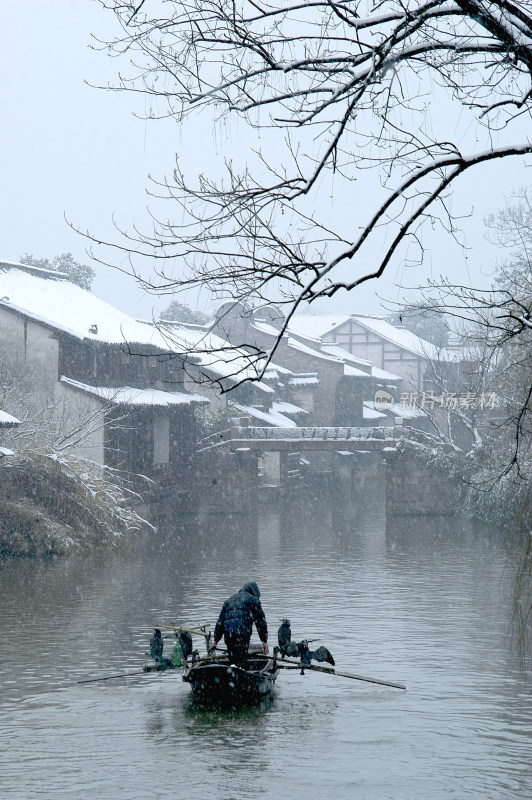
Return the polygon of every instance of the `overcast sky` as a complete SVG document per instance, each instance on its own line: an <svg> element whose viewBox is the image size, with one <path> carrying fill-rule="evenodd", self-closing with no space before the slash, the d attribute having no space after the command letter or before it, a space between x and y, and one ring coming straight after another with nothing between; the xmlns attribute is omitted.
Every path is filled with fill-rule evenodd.
<svg viewBox="0 0 532 800"><path fill-rule="evenodd" d="M106 239L113 236L112 216L126 225L144 216L146 175L150 172L162 172L176 148L153 127L133 117L135 102L133 97L92 88L84 83L104 84L113 77L116 66L105 54L90 49L91 33L104 34L113 30L113 17L92 0L28 0L23 3L7 0L2 3L2 24L0 28L0 55L2 90L0 95L2 187L0 258L17 261L25 252L48 257L70 251L78 261L89 263L85 250L87 242L70 228L65 220ZM94 290L124 310L136 314L149 315L157 301L144 295L133 282L113 271L99 268Z"/></svg>
<svg viewBox="0 0 532 800"><path fill-rule="evenodd" d="M112 81L118 65L104 53L90 50L91 35L112 36L115 19L94 0L2 0L2 23L0 27L0 72L3 81L0 96L0 139L2 190L0 259L17 260L26 252L43 258L70 251L79 262L90 263L85 252L87 244L64 220L105 239L113 239L113 217L123 226L145 221L147 175L160 177L172 171L175 151L188 148L188 158L200 161L203 169L216 168L217 152L216 137L226 135L222 129L198 123L192 131L180 132L173 123L147 122L134 117L143 110L134 96L92 88L84 82L101 85ZM442 239L428 255L423 269L406 269L400 263L390 266L386 279L375 283L356 296L337 296L329 307L322 305L315 310L335 312L378 310L377 293L397 300L402 295L396 284L416 285L445 271L453 279L485 283L499 253L484 241L483 215L504 205L506 195L529 181L529 172L521 162L508 160L473 173L459 185L455 206L461 213L473 213L464 224L469 247L468 259ZM123 310L142 317L158 314L170 301L145 295L131 280L110 269L98 268L94 291ZM255 145L252 130L247 141L239 141L239 147ZM116 265L126 264L118 253L115 258ZM199 304L205 308L207 300L199 297ZM187 298L192 305L197 299Z"/></svg>

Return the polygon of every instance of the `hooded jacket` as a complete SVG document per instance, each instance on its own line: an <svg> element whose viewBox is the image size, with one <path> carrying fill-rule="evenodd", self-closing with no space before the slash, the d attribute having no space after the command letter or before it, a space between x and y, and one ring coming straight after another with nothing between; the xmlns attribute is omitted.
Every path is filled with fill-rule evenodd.
<svg viewBox="0 0 532 800"><path fill-rule="evenodd" d="M214 630L214 641L219 641L223 635L249 641L254 623L256 624L258 634L261 641L267 641L268 635L266 619L260 601L260 591L255 581L246 584L235 594L224 603Z"/></svg>

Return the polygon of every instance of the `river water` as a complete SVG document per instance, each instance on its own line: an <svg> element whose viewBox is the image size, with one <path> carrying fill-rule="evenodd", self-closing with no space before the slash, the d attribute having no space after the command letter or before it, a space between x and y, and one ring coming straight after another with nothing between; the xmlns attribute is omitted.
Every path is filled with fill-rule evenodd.
<svg viewBox="0 0 532 800"><path fill-rule="evenodd" d="M0 671L1 688L0 797L15 800L74 798L141 800L173 797L233 800L260 798L395 800L532 798L531 682L520 670L511 625L511 579L501 535L464 522L424 520L386 530L380 503L362 502L347 520L332 504L301 496L300 501L280 509L265 503L256 519L224 516L182 517L156 535L135 537L115 551L75 555L53 561L11 560L0 562L2 605ZM332 651L339 669L407 684L407 691L317 673L281 672L272 702L261 708L236 712L198 711L191 702L188 687L175 672L80 684L79 679L141 669L154 625L213 623L224 599L250 579L258 582L273 641L281 617L290 616L294 638L317 638Z"/></svg>

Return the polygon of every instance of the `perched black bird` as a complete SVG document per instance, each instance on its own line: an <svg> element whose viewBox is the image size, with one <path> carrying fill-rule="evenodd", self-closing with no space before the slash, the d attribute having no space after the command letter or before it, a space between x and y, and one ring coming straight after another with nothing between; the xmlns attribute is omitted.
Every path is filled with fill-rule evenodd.
<svg viewBox="0 0 532 800"><path fill-rule="evenodd" d="M309 666L312 660L323 662L327 662L334 666L335 664L334 658L328 649L323 646L318 647L315 651L310 651L308 647L308 642L304 640L298 644L298 653L302 666Z"/></svg>
<svg viewBox="0 0 532 800"><path fill-rule="evenodd" d="M312 660L323 662L327 662L334 666L335 664L334 658L328 649L323 646L318 647L315 651L310 651L308 645L308 640L303 640L298 643L291 640L291 628L289 619L283 619L281 625L278 630L279 651L282 657L286 656L293 657L299 656L301 661L302 666L309 666Z"/></svg>
<svg viewBox="0 0 532 800"><path fill-rule="evenodd" d="M284 654L290 657L294 657L299 655L299 645L295 642L291 641L287 646L285 649Z"/></svg>
<svg viewBox="0 0 532 800"><path fill-rule="evenodd" d="M150 640L150 652L151 656L156 662L160 663L162 659L164 643L162 638L160 629L156 628L154 634Z"/></svg>
<svg viewBox="0 0 532 800"><path fill-rule="evenodd" d="M300 657L300 662L302 666L310 666L311 660L311 653L308 647L308 643L306 640L302 640L298 645L298 654Z"/></svg>
<svg viewBox="0 0 532 800"><path fill-rule="evenodd" d="M286 655L287 649L291 642L291 636L290 619L282 619L282 623L278 630L278 640L280 651L282 656Z"/></svg>
<svg viewBox="0 0 532 800"><path fill-rule="evenodd" d="M180 644L184 659L186 660L191 655L193 648L193 641L192 636L189 632L185 631L179 631L178 638Z"/></svg>
<svg viewBox="0 0 532 800"><path fill-rule="evenodd" d="M335 661L332 655L328 649L323 646L319 646L315 651L310 653L311 659L321 662L328 662L333 666L335 665Z"/></svg>

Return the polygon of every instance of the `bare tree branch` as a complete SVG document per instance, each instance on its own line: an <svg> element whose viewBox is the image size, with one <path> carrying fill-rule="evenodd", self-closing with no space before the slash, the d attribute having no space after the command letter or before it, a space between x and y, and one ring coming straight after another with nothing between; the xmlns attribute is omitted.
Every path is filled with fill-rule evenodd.
<svg viewBox="0 0 532 800"><path fill-rule="evenodd" d="M138 92L153 100L147 117L169 117L184 123L191 114L209 110L217 116L234 115L267 136L263 148L226 159L223 179L218 168L189 180L179 159L172 178L152 185L154 208L165 198L174 206L169 217L153 210L151 231L120 230L120 240L109 245L129 253L131 272L140 278L143 258L157 264L153 275L141 278L144 287L158 294L196 287L208 290L215 296L253 302L273 300L286 305L290 315L300 306L379 277L409 238L422 249L423 221L434 222L442 210L443 225L455 236L447 195L460 176L478 165L510 156L522 157L532 151L532 142L523 125L532 108L532 11L529 0L516 3L505 0L385 0L377 4L349 0L297 3L208 0L140 3L106 2L123 26L120 38L101 45L118 58L129 60L129 77L121 76L113 89ZM360 212L332 216L322 197L324 184L351 196L373 174L366 203L369 222L360 221ZM468 121L470 148L448 138L449 127L432 115L430 101L448 103L449 113ZM97 237L92 235L97 259L111 264ZM365 253L370 244L380 255L369 267Z"/></svg>

